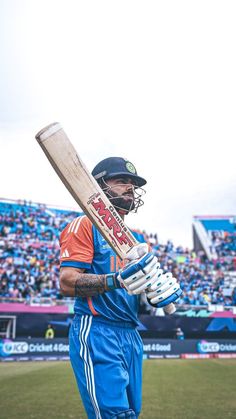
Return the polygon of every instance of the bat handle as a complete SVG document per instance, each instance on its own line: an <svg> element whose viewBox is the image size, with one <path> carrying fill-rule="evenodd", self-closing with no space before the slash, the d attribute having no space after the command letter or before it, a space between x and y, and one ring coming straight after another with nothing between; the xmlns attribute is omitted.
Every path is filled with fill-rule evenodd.
<svg viewBox="0 0 236 419"><path fill-rule="evenodd" d="M180 297L182 293L182 289L180 288L176 290L174 294L170 297L172 302L171 303L164 306L163 307L164 310L166 314L173 314L176 310L176 308L174 304L172 303L175 301ZM159 306L160 308L160 303ZM163 304L162 302L161 304Z"/></svg>
<svg viewBox="0 0 236 419"><path fill-rule="evenodd" d="M176 310L176 308L174 304L172 303L171 303L167 305L163 308L166 314L170 314L169 315L174 313Z"/></svg>

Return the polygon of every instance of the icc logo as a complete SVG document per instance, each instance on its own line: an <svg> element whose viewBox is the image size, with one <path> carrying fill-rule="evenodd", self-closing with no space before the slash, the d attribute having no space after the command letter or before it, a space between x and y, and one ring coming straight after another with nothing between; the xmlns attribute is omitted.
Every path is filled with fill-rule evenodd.
<svg viewBox="0 0 236 419"><path fill-rule="evenodd" d="M214 342L200 341L199 343L198 341L197 348L199 353L214 353L219 352L220 348L219 344L218 342Z"/></svg>
<svg viewBox="0 0 236 419"><path fill-rule="evenodd" d="M28 343L26 342L15 341L7 340L4 340L0 341L0 356L6 357L15 354L23 354L27 353L28 349Z"/></svg>

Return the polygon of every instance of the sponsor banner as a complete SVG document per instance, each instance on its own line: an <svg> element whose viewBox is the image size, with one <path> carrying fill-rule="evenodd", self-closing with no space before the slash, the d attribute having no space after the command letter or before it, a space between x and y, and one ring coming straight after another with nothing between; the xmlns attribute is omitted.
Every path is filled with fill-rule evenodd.
<svg viewBox="0 0 236 419"><path fill-rule="evenodd" d="M207 359L211 358L228 359L236 358L236 354L234 353L222 353L220 354L183 354L180 356L182 360L183 359L202 359L207 358Z"/></svg>
<svg viewBox="0 0 236 419"><path fill-rule="evenodd" d="M172 354L168 354L170 355L166 354L164 357L168 359L176 359L180 358L180 355Z"/></svg>
<svg viewBox="0 0 236 419"><path fill-rule="evenodd" d="M152 355L156 354L163 355L169 355L192 354L200 354L204 356L208 354L223 353L236 353L236 340L204 340L188 339L184 340L170 339L143 339L144 349L144 353L148 355Z"/></svg>
<svg viewBox="0 0 236 419"><path fill-rule="evenodd" d="M236 356L236 340L201 340L191 339L187 340L167 339L143 339L144 355L144 359L160 359L165 358L169 359L174 358L196 358L229 357ZM37 361L48 360L69 360L69 345L67 337L66 339L17 339L13 340L9 339L0 339L0 360L10 362L14 360L21 361L26 361L33 360Z"/></svg>
<svg viewBox="0 0 236 419"><path fill-rule="evenodd" d="M234 353L230 353L232 354L214 354L214 358L236 358L236 354Z"/></svg>
<svg viewBox="0 0 236 419"><path fill-rule="evenodd" d="M194 352L192 353L196 352L196 340L188 340L166 339L145 339L144 337L143 341L144 349L144 353L146 353L149 357L155 355L162 355L166 357L172 356L179 355L184 352L185 353L190 352L188 353Z"/></svg>
<svg viewBox="0 0 236 419"><path fill-rule="evenodd" d="M213 357L212 354L181 354L181 358L184 359L208 359Z"/></svg>
<svg viewBox="0 0 236 419"><path fill-rule="evenodd" d="M31 359L38 360L42 360L49 357L59 358L63 357L68 356L69 348L68 339L62 339L59 340L55 339L46 339L40 340L34 339L18 340L2 339L0 342L0 358L6 360L10 358L26 360Z"/></svg>
<svg viewBox="0 0 236 419"><path fill-rule="evenodd" d="M147 355L147 358L150 359L163 359L164 357L164 355Z"/></svg>
<svg viewBox="0 0 236 419"><path fill-rule="evenodd" d="M216 341L202 340L197 342L197 352L202 353L236 353L236 341L232 340L233 341Z"/></svg>
<svg viewBox="0 0 236 419"><path fill-rule="evenodd" d="M149 355L144 358L145 359L179 359L180 357L180 355Z"/></svg>

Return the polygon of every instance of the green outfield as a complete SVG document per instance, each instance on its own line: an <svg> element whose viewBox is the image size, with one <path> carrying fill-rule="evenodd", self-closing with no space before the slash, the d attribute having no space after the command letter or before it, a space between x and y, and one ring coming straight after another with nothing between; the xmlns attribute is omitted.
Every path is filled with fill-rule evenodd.
<svg viewBox="0 0 236 419"><path fill-rule="evenodd" d="M184 360L148 360L144 361L143 394L143 409L140 418L145 419L171 418L176 419L236 418L236 398L235 394L236 378L236 359ZM0 363L0 419L82 419L86 418L76 387L73 374L69 362L54 362Z"/></svg>

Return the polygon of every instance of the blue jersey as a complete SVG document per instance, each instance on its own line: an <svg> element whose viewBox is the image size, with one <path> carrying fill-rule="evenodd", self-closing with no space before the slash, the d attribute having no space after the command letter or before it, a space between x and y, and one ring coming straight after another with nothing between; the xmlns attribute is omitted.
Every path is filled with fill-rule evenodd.
<svg viewBox="0 0 236 419"><path fill-rule="evenodd" d="M80 216L71 222L62 232L60 238L60 245L61 249L60 256L61 267L71 267L84 269L86 273L95 274L99 275L117 272L123 266L123 262L118 258L113 250L107 243L98 230L94 227L89 219L85 216ZM99 316L101 320L109 320L117 322L126 322L134 325L138 325L138 321L137 317L139 300L138 296L129 295L125 289L115 289L115 290L91 297L84 298L76 296L74 308L75 314L81 315L88 315Z"/></svg>

